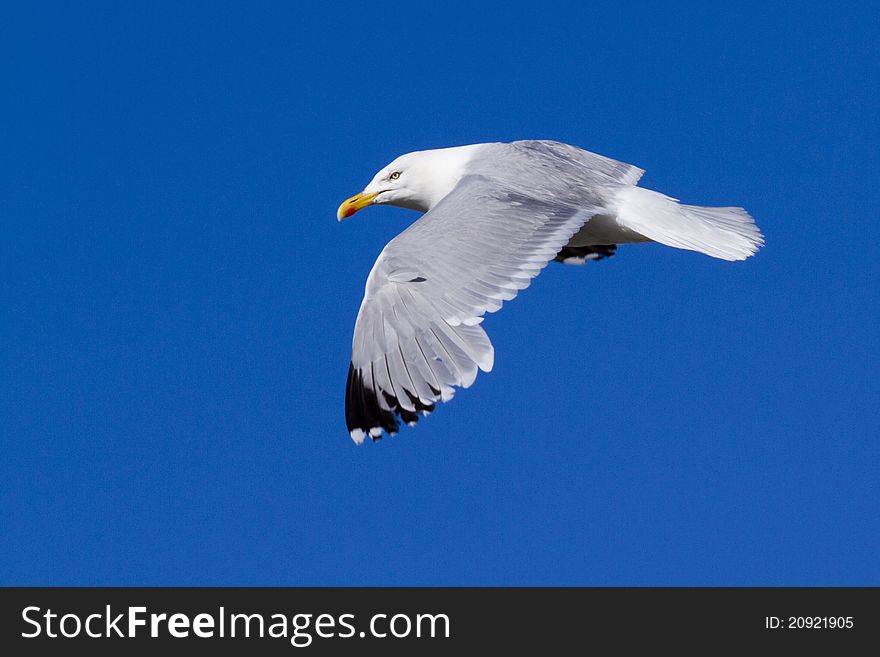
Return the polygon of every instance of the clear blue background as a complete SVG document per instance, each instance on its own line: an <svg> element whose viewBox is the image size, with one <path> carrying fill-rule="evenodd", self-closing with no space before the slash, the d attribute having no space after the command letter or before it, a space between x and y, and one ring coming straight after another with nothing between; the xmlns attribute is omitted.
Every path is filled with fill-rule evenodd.
<svg viewBox="0 0 880 657"><path fill-rule="evenodd" d="M870 2L848 8L740 3L728 10L694 4L444 4L442 8L399 2L324 7L321 3L222 3L5 5L0 22L0 222L0 431L0 582L7 584L399 584L720 585L880 584L880 479L878 141L878 22ZM484 323L496 346L496 369L412 431L357 448L344 430L343 397L352 329L368 270L384 244L417 216L405 210L374 207L339 225L334 209L395 155L416 149L517 138L554 138L645 167L643 184L694 204L743 205L757 218L768 244L754 259L734 264L655 245L621 247L616 258L577 269L552 264L527 292Z"/></svg>

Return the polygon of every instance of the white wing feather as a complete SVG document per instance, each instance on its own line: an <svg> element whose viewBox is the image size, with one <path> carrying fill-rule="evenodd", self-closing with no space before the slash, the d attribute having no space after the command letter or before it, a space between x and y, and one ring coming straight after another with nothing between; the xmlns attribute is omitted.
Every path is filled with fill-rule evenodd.
<svg viewBox="0 0 880 657"><path fill-rule="evenodd" d="M368 277L365 296L356 321L346 403L347 422L353 438L359 442L369 435L376 438L378 428L393 433L397 428L396 415L408 423L416 422L419 413L430 413L437 401L451 399L455 387L469 387L480 369L487 372L493 367L494 348L479 324L484 313L496 311L529 283L597 210L558 202L537 200L477 175L466 176L438 205L390 242L381 253Z"/></svg>

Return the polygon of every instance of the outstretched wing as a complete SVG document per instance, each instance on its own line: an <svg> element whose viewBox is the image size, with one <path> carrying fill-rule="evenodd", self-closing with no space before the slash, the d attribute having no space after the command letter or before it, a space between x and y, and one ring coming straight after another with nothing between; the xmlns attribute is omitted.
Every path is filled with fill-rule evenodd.
<svg viewBox="0 0 880 657"><path fill-rule="evenodd" d="M534 198L481 175L468 175L430 211L395 238L383 250L368 277L365 294L355 326L352 360L346 390L346 421L352 438L359 444L367 435L378 440L383 432L396 433L400 419L410 424L434 409L435 402L451 399L455 386L468 387L474 382L478 369L492 370L494 350L480 323L485 312L494 312L528 285L588 219L602 210L597 201L591 206Z"/></svg>

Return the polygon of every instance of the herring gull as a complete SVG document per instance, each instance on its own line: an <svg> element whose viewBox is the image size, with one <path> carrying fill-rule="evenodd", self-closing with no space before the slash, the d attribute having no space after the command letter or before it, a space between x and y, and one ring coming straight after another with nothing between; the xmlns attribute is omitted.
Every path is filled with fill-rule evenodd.
<svg viewBox="0 0 880 657"><path fill-rule="evenodd" d="M433 411L437 402L451 400L456 387L469 388L479 371L490 372L495 351L481 324L485 313L499 310L503 302L514 298L552 260L576 264L613 255L619 243L654 242L731 261L747 259L763 245L763 237L749 214L740 207L705 207L685 205L668 196L635 185L643 174L643 169L558 142L535 140L506 143L486 143L403 154L379 171L362 192L340 204L337 215L339 221L372 204L389 204L425 213L384 247L368 276L364 296L355 325L345 404L346 424L355 443L397 433L400 419L409 425Z"/></svg>

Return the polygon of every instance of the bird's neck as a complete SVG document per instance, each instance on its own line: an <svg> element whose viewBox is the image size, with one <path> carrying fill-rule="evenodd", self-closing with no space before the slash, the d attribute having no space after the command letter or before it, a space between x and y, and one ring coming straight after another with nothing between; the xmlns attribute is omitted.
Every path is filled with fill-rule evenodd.
<svg viewBox="0 0 880 657"><path fill-rule="evenodd" d="M424 201L422 208L414 208L427 212L443 199L458 183L462 176L468 172L468 164L484 144L476 144L449 148L427 151L424 166L424 174L420 177L424 180L423 187L420 191L420 201Z"/></svg>

